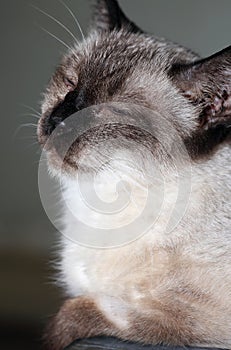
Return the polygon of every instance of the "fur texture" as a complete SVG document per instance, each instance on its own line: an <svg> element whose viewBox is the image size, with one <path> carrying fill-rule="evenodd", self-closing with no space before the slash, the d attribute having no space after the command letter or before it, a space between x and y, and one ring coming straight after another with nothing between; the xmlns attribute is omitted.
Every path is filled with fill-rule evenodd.
<svg viewBox="0 0 231 350"><path fill-rule="evenodd" d="M53 176L58 176L62 165L63 198L81 218L109 228L125 224L143 207L147 188L154 198L158 196L160 186L158 176L153 176L157 164L165 187L165 202L157 221L144 235L126 245L109 249L94 249L62 238L60 280L71 299L67 300L48 327L47 343L50 350L60 350L76 339L98 335L114 335L123 339L155 344L190 345L223 347L231 349L231 264L230 201L231 189L230 142L231 102L231 54L229 48L207 59L201 60L198 55L183 47L146 34L126 17L115 0L98 0L96 7L93 28L86 40L68 52L52 78L45 95L38 130L39 141L46 149L50 169ZM170 233L166 231L169 215L178 193L178 174L158 139L152 136L157 127L157 118L147 117L150 133L130 127L126 108L126 104L142 106L131 113L133 118L140 120L144 108L165 116L167 125L171 124L182 142L189 156L191 171L190 182L191 186L190 197L184 214L179 203L180 219ZM82 175L84 192L93 201L92 185L89 177L105 158L104 142L110 162L99 173L97 181L103 200L109 203L113 196L115 185L124 176L134 192L134 201L124 214L105 218L99 213L92 215L86 207L81 196L76 196L74 176L78 173ZM97 117L104 127L100 129L91 128L72 145L60 166L60 158L64 136L60 134L52 137L57 127L73 114L94 105L100 105L89 118L89 127L92 119ZM74 235L80 229L73 215L67 210L63 215L66 236ZM178 139L165 127L165 139L178 143ZM107 126L106 122L116 117L124 122L120 125ZM154 199L147 220L154 214L157 204ZM142 169L144 175L141 180L134 164ZM183 162L179 169L183 174L189 165ZM130 159L133 165L125 164L118 159ZM132 236L132 228L126 232L128 239ZM117 109L115 104L119 103L121 107Z"/></svg>

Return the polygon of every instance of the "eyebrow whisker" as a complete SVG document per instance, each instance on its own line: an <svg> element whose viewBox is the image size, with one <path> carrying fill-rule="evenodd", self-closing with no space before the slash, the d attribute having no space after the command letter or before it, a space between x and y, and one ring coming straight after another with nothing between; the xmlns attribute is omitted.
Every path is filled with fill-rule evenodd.
<svg viewBox="0 0 231 350"><path fill-rule="evenodd" d="M54 21L55 22L63 28L65 29L67 33L69 33L74 40L74 41L78 42L77 38L74 35L65 25L53 16L46 12L34 5L31 5L34 9L43 14Z"/></svg>
<svg viewBox="0 0 231 350"><path fill-rule="evenodd" d="M62 40L52 33L48 31L48 30L43 27L39 25L37 26L44 31L44 32L48 34L55 39L64 46L71 51L73 51L73 49L67 44Z"/></svg>
<svg viewBox="0 0 231 350"><path fill-rule="evenodd" d="M81 34L82 38L85 41L86 40L84 35L83 32L83 31L77 18L73 12L67 5L64 1L60 0L58 0L67 10L70 14L74 20Z"/></svg>

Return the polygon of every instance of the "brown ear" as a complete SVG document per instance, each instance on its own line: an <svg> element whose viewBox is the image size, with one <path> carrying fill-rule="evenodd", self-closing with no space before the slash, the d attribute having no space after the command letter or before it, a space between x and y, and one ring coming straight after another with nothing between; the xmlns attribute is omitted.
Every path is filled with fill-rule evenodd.
<svg viewBox="0 0 231 350"><path fill-rule="evenodd" d="M93 19L93 26L99 30L107 30L105 31L119 30L123 28L131 32L136 33L142 33L142 30L137 27L133 22L128 19L121 9L119 5L117 0L97 0L95 5L95 9Z"/></svg>
<svg viewBox="0 0 231 350"><path fill-rule="evenodd" d="M231 126L231 45L225 49L205 59L200 60L190 64L177 64L173 65L170 71L171 78L186 98L195 105L198 109L200 125L207 128L211 126L222 125L229 127Z"/></svg>

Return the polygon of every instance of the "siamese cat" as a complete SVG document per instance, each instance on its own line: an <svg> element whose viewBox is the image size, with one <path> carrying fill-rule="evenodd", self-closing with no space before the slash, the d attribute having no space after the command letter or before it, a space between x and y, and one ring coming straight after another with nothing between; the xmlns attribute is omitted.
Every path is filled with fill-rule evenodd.
<svg viewBox="0 0 231 350"><path fill-rule="evenodd" d="M42 113L38 126L38 139L46 153L48 165L52 176L60 178L63 188L63 199L78 215L84 212L84 199L77 196L73 186L77 175L81 174L84 187L91 198L92 192L91 176L99 164L105 165L99 171L99 182L109 206L112 185L115 173L126 175L126 180L138 194L133 207L127 210L125 219L142 204L143 188L147 185L156 200L149 202L148 218L155 211L160 191L159 180L155 170L156 166L164 181L165 203L156 222L134 240L129 235L132 230L141 230L143 225L130 226L121 215L103 219L99 212L94 215L94 222L107 233L113 225L120 224L129 238L127 244L103 247L85 244L68 238L81 231L81 227L65 206L63 211L64 235L61 240L60 269L60 278L68 297L47 327L46 342L49 350L61 350L77 339L96 336L112 336L145 344L163 344L231 348L231 222L230 218L231 176L230 149L231 111L231 46L203 60L189 49L146 33L126 17L116 0L97 0L90 33L83 41L70 48L57 68L47 88L42 106ZM190 196L186 209L177 208L180 218L167 233L166 223L177 185L178 175L189 169L189 162L191 167L190 184ZM74 117L75 126L83 127L77 114L89 110L84 117L89 126L62 155L68 119ZM181 143L186 151L189 161L182 163L178 153L179 166L177 173L168 151L174 149ZM142 179L138 179L134 164L142 168ZM148 127L143 129L130 124L142 121ZM170 150L164 149L170 138ZM126 163L123 159L132 159L132 165ZM102 127L93 126L96 119Z"/></svg>

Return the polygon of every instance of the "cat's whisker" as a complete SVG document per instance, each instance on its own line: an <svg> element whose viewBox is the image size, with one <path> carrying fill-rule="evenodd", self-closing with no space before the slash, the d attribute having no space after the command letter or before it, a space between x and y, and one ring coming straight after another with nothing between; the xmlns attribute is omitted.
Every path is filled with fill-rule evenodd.
<svg viewBox="0 0 231 350"><path fill-rule="evenodd" d="M74 20L81 34L82 38L85 41L86 40L82 29L79 22L77 18L73 12L64 1L60 0L58 0L67 10L70 14Z"/></svg>
<svg viewBox="0 0 231 350"><path fill-rule="evenodd" d="M48 164L47 160L45 159L40 158L39 160L35 160L34 163L35 164L38 166L41 165L47 166ZM41 154L41 150L39 147L38 152L40 154Z"/></svg>
<svg viewBox="0 0 231 350"><path fill-rule="evenodd" d="M78 40L75 36L64 24L48 13L37 7L38 6L31 5L33 8L46 16L55 22L59 25L66 30L66 31L74 40L74 41L78 42Z"/></svg>
<svg viewBox="0 0 231 350"><path fill-rule="evenodd" d="M36 142L29 143L29 145L24 149L28 150L32 150L30 149L36 146L38 148L35 150L36 154L40 154L41 150L40 150L38 142L34 141Z"/></svg>
<svg viewBox="0 0 231 350"><path fill-rule="evenodd" d="M20 117L33 117L37 119L40 119L40 116L36 114L19 114Z"/></svg>
<svg viewBox="0 0 231 350"><path fill-rule="evenodd" d="M22 106L28 109L29 109L34 112L39 116L40 116L39 110L38 112L35 108L34 108L28 105L21 103L21 107Z"/></svg>
<svg viewBox="0 0 231 350"><path fill-rule="evenodd" d="M30 142L30 144L34 144L34 145L37 144L38 146L37 136L35 135L32 135L28 136L24 136L17 139L25 141L23 140L29 140ZM35 141L33 142L31 143L31 141Z"/></svg>
<svg viewBox="0 0 231 350"><path fill-rule="evenodd" d="M23 128L31 127L37 129L37 124L30 123L27 123L20 125L16 130L13 135L13 138L15 138L21 130Z"/></svg>
<svg viewBox="0 0 231 350"><path fill-rule="evenodd" d="M26 123L19 126L22 127L32 127L37 128L37 124L31 123Z"/></svg>
<svg viewBox="0 0 231 350"><path fill-rule="evenodd" d="M71 51L73 51L73 49L67 44L62 40L56 36L52 33L50 32L46 29L45 28L38 25L38 27L48 34L55 39L64 46Z"/></svg>

